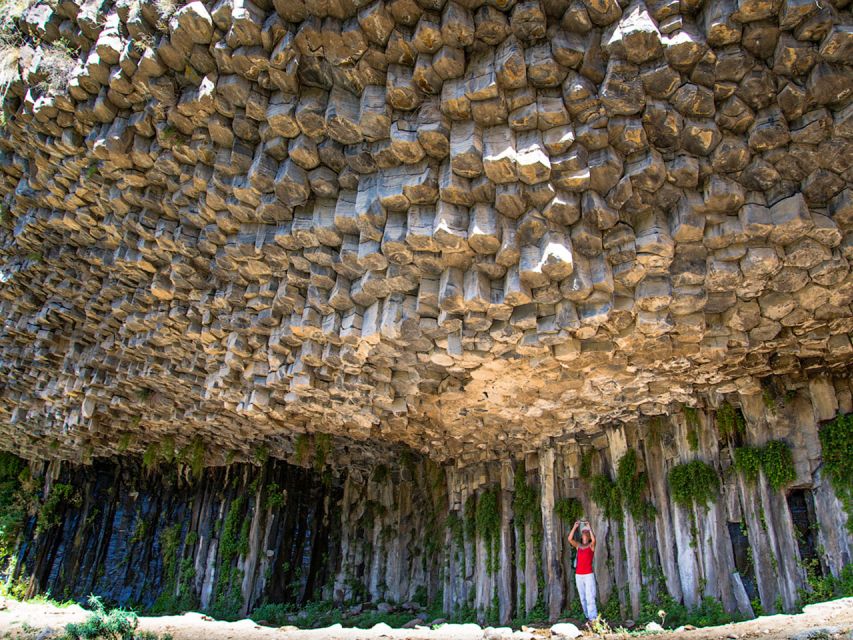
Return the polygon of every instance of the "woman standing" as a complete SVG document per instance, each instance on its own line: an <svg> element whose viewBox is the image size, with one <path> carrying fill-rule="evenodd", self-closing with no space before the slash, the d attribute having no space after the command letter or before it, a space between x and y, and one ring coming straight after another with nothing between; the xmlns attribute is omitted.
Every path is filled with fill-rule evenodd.
<svg viewBox="0 0 853 640"><path fill-rule="evenodd" d="M577 551L577 560L575 572L575 580L584 613L588 621L594 621L598 616L596 601L597 591L595 577L593 571L593 560L596 543L596 539L588 522L584 521L584 526L581 530L581 542L575 541L575 534L581 523L576 521L569 535L569 542Z"/></svg>

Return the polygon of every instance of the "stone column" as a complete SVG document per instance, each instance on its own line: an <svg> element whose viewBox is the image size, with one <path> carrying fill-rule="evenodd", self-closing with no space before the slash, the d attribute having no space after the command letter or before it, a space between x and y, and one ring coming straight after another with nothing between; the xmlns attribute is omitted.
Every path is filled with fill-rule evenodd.
<svg viewBox="0 0 853 640"><path fill-rule="evenodd" d="M543 529L543 564L542 569L545 579L545 593L546 603L550 620L555 621L561 614L563 598L562 587L562 577L559 554L559 540L556 534L556 518L554 510L555 502L555 482L554 473L555 451L552 447L541 452L539 456L539 469L541 485L541 513Z"/></svg>

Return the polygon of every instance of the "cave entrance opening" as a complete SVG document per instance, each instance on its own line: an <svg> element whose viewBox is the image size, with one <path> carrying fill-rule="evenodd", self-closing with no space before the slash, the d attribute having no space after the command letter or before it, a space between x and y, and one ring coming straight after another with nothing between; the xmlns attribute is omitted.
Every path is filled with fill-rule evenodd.
<svg viewBox="0 0 853 640"><path fill-rule="evenodd" d="M814 506L814 500L812 490L808 488L795 488L789 490L787 496L787 502L793 523L801 560L807 570L814 573L815 577L821 577L825 574L818 550L818 545L816 537L817 525Z"/></svg>

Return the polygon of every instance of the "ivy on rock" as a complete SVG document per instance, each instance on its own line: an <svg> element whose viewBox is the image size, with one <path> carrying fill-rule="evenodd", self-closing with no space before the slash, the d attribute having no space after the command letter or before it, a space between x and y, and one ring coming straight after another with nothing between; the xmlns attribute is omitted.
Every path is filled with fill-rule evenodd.
<svg viewBox="0 0 853 640"><path fill-rule="evenodd" d="M677 504L688 509L693 505L706 509L708 504L716 499L719 491L719 478L714 468L705 462L699 459L677 465L668 472L668 483L673 501Z"/></svg>
<svg viewBox="0 0 853 640"><path fill-rule="evenodd" d="M774 440L769 442L763 447L754 447L750 446L740 447L734 450L734 465L748 483L754 484L759 475L759 471L763 470L768 483L773 490L781 490L796 480L796 472L790 447L787 443L781 440Z"/></svg>
<svg viewBox="0 0 853 640"><path fill-rule="evenodd" d="M824 472L832 484L848 515L847 526L849 531L853 532L853 475L850 470L853 466L853 412L844 415L840 415L820 429L819 434L822 450Z"/></svg>
<svg viewBox="0 0 853 640"><path fill-rule="evenodd" d="M630 448L618 462L616 476L616 481L611 480L606 474L599 474L593 477L590 496L595 503L599 505L607 518L617 521L621 521L623 512L629 512L635 520L651 517L655 514L654 506L644 497L648 484L646 474L638 471L638 461L636 451Z"/></svg>

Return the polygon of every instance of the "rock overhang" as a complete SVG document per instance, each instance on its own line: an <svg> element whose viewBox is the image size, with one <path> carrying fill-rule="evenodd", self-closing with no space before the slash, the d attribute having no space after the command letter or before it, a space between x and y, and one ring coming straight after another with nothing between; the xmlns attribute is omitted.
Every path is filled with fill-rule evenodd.
<svg viewBox="0 0 853 640"><path fill-rule="evenodd" d="M11 58L2 134L3 257L2 428L11 446L36 455L77 458L204 442L211 464L265 450L291 459L311 434L331 435L347 461L406 446L440 460L467 462L513 454L556 439L593 437L609 424L706 402L728 392L760 393L762 377L788 375L795 385L815 372L847 372L851 360L853 221L849 10L791 3L624 3L338 2L326 4L225 0L179 6L143 3L32 5L15 24L22 45ZM44 62L60 52L72 62L65 85L52 86Z"/></svg>

